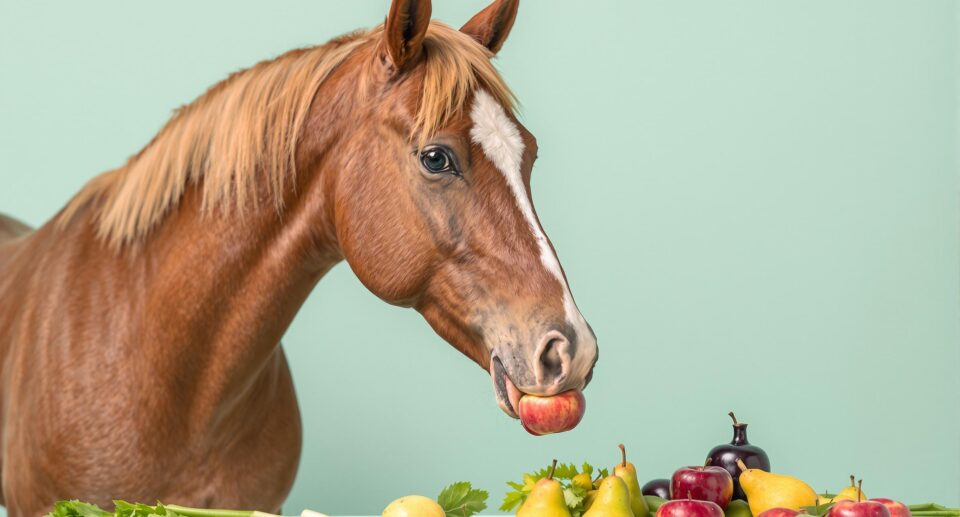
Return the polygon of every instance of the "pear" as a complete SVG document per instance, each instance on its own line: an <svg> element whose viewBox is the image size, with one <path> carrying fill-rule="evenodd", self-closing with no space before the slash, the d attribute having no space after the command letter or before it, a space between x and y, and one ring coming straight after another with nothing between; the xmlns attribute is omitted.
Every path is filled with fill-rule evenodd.
<svg viewBox="0 0 960 517"><path fill-rule="evenodd" d="M615 466L613 471L614 475L622 479L626 485L628 490L633 515L639 517L647 517L649 512L648 507L644 498L638 481L636 467L631 463L627 462L626 457L625 446L621 443L620 446L622 459L621 463Z"/></svg>
<svg viewBox="0 0 960 517"><path fill-rule="evenodd" d="M724 509L724 513L725 517L753 517L747 502L739 499L733 499Z"/></svg>
<svg viewBox="0 0 960 517"><path fill-rule="evenodd" d="M595 500L588 511L584 512L583 517L634 517L631 507L630 495L626 484L621 478L615 475L610 475L602 481ZM646 513L640 517L649 517Z"/></svg>
<svg viewBox="0 0 960 517"><path fill-rule="evenodd" d="M767 472L757 469L748 469L744 463L738 460L737 464L741 470L739 478L742 487L747 497L751 513L756 516L769 509L778 507L798 510L804 506L815 506L817 501L817 494L811 487L799 479L785 475Z"/></svg>
<svg viewBox="0 0 960 517"><path fill-rule="evenodd" d="M593 481L589 473L584 472L574 476L571 480L571 485L576 486L582 488L587 491L593 490L594 486Z"/></svg>
<svg viewBox="0 0 960 517"><path fill-rule="evenodd" d="M547 477L538 481L522 506L517 513L515 517L572 517L564 498L562 486L558 481L552 478L556 468L557 460L553 460L552 468Z"/></svg>
<svg viewBox="0 0 960 517"><path fill-rule="evenodd" d="M644 495L644 498L650 513L655 514L659 507L668 500L658 496Z"/></svg>
<svg viewBox="0 0 960 517"><path fill-rule="evenodd" d="M855 481L855 476L850 474L850 486L844 487L830 502L837 502L842 500L859 501L867 500L868 498L858 487Z"/></svg>

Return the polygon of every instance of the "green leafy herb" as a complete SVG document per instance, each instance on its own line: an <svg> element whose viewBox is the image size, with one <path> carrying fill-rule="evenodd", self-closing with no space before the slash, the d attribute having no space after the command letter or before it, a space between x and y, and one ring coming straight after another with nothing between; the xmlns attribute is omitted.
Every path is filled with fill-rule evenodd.
<svg viewBox="0 0 960 517"><path fill-rule="evenodd" d="M489 495L486 491L474 489L469 482L456 482L445 488L440 494L437 500L439 505L444 509L445 514L449 517L470 517L486 509L486 501Z"/></svg>
<svg viewBox="0 0 960 517"><path fill-rule="evenodd" d="M105 511L94 505L88 503L84 503L76 500L70 500L68 501L60 501L55 504L52 511L45 517L102 517L113 516L113 514Z"/></svg>
<svg viewBox="0 0 960 517"><path fill-rule="evenodd" d="M275 515L257 511L206 509L191 508L174 505L164 505L158 502L156 506L152 506L140 503L131 503L121 500L114 500L115 512L108 512L95 505L73 500L71 501L62 501L55 503L54 508L46 517L280 517Z"/></svg>

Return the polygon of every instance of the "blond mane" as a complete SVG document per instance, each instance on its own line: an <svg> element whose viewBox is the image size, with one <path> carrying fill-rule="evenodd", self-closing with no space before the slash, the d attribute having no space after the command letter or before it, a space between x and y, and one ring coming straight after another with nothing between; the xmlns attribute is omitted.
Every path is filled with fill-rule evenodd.
<svg viewBox="0 0 960 517"><path fill-rule="evenodd" d="M258 189L266 188L277 210L282 210L284 190L295 174L296 146L316 92L331 72L359 47L382 39L383 28L379 28L345 36L320 46L292 51L234 74L214 86L190 104L178 109L153 140L121 167L96 176L68 203L57 220L61 228L89 203L94 211L98 236L118 248L145 235L177 205L187 186L202 179L202 213L219 207L241 213L258 205ZM462 110L471 92L481 85L511 110L516 100L490 61L491 54L468 36L442 23L432 22L424 41L423 85L412 138L422 142Z"/></svg>

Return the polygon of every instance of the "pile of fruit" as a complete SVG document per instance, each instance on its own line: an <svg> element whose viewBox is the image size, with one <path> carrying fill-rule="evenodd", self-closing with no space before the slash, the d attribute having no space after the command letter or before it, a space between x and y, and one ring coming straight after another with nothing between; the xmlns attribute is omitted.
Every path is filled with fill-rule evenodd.
<svg viewBox="0 0 960 517"><path fill-rule="evenodd" d="M836 494L818 494L802 480L772 471L765 451L747 442L746 424L738 422L732 411L734 440L710 451L703 466L683 467L675 471L671 479L655 479L640 487L635 466L628 462L624 446L620 444L621 460L610 475L604 468L594 479L592 466L585 464L578 470L574 465L552 463L552 467L524 475L523 482L507 482L513 491L507 494L500 509L504 511L516 511L516 517L848 517L960 517L960 510L933 504L907 506L899 502L884 498L868 499L862 491L862 483L850 475L850 484Z"/></svg>

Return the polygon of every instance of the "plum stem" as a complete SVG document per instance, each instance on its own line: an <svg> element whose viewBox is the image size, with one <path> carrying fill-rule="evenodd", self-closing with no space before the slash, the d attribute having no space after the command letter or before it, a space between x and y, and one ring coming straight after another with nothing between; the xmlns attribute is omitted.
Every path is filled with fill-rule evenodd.
<svg viewBox="0 0 960 517"><path fill-rule="evenodd" d="M547 477L548 480L552 480L556 469L557 463L557 459L553 459L551 469Z"/></svg>
<svg viewBox="0 0 960 517"><path fill-rule="evenodd" d="M736 426L740 425L733 411L731 411L727 414L732 418L734 425L735 426Z"/></svg>
<svg viewBox="0 0 960 517"><path fill-rule="evenodd" d="M710 466L712 462L712 457L708 457L705 462L704 465L704 467Z"/></svg>
<svg viewBox="0 0 960 517"><path fill-rule="evenodd" d="M740 471L744 471L748 470L747 466L745 464L742 460L738 458L736 461L737 466L742 470Z"/></svg>
<svg viewBox="0 0 960 517"><path fill-rule="evenodd" d="M857 491L858 497L857 501L860 502L862 499L862 479L860 479L857 483Z"/></svg>
<svg viewBox="0 0 960 517"><path fill-rule="evenodd" d="M622 456L622 461L621 466L625 468L627 465L625 447L622 443L617 446L620 448Z"/></svg>

